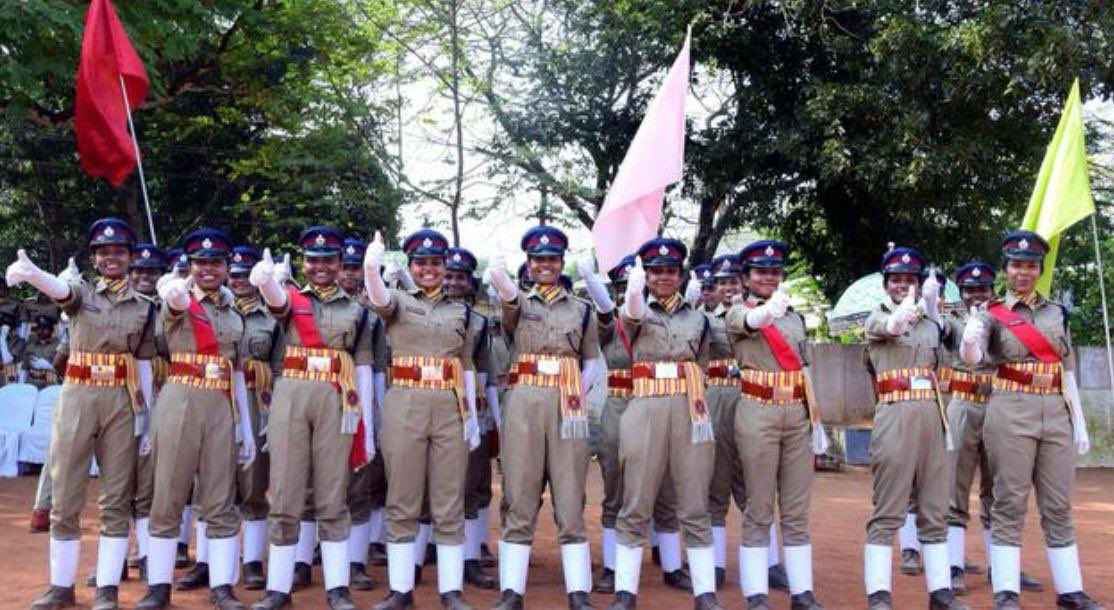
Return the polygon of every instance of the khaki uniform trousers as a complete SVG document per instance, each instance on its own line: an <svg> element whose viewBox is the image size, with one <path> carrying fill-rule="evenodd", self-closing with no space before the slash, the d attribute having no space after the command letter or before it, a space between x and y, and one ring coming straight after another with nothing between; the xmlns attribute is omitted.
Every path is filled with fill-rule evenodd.
<svg viewBox="0 0 1114 610"><path fill-rule="evenodd" d="M249 413L252 420L252 430L254 431L257 450L255 460L248 469L238 468L237 473L238 503L243 520L260 520L268 518L269 506L267 498L268 481L270 466L270 454L260 451L264 446L266 439L261 433L260 416L255 392L249 391Z"/></svg>
<svg viewBox="0 0 1114 610"><path fill-rule="evenodd" d="M988 457L983 438L984 422L987 405L973 402L963 399L953 398L948 407L949 424L955 450L952 455L955 475L955 481L948 517L948 525L966 528L970 515L970 492L976 470L979 472L980 486L981 523L983 528L990 528L990 512L993 501L993 478L990 473Z"/></svg>
<svg viewBox="0 0 1114 610"><path fill-rule="evenodd" d="M620 466L622 470L623 490L622 506L616 524L617 542L628 547L639 547L644 544L655 503L667 473L673 482L677 500L676 512L686 545L690 548L708 547L712 545L711 523L707 508L710 483L715 460L715 444L711 442L692 443L692 428L687 396L633 397L620 421Z"/></svg>
<svg viewBox="0 0 1114 610"><path fill-rule="evenodd" d="M433 525L432 541L438 544L458 545L464 542L464 487L469 448L463 437L463 427L456 395L451 389L430 389L393 386L387 392L385 400L383 439L384 462L388 481L386 507L387 539L389 543L413 542L417 534L428 482L428 506Z"/></svg>
<svg viewBox="0 0 1114 610"><path fill-rule="evenodd" d="M912 400L876 404L870 445L871 465L873 477L873 511L867 525L867 544L891 546L894 534L903 524L912 493L916 493L918 539L924 544L942 543L946 541L946 519L952 486L950 462L938 406L934 400Z"/></svg>
<svg viewBox="0 0 1114 610"><path fill-rule="evenodd" d="M712 525L716 527L726 526L726 518L733 497L740 511L744 511L746 504L746 483L740 463L741 456L735 431L737 404L741 393L736 385L729 387L709 384L706 389L706 401L713 424L715 439L715 465L713 470L708 507Z"/></svg>
<svg viewBox="0 0 1114 610"><path fill-rule="evenodd" d="M490 454L490 443L488 433L482 431L480 443L476 450L470 452L467 467L464 507L464 514L467 519L474 519L478 517L478 511L489 506L492 499L492 468Z"/></svg>
<svg viewBox="0 0 1114 610"><path fill-rule="evenodd" d="M800 403L783 405L762 403L743 395L738 402L735 415L734 434L741 451L741 457L748 495L743 518L743 546L766 547L770 545L769 527L774 522L776 502L780 520L782 537L784 546L799 546L809 544L809 513L813 472L813 455L811 449L811 427L806 408Z"/></svg>
<svg viewBox="0 0 1114 610"><path fill-rule="evenodd" d="M994 478L991 523L993 544L1007 546L1020 546L1029 492L1035 486L1037 503L1046 544L1049 548L1070 547L1075 541L1071 509L1071 497L1074 487L1076 456L1068 407L1060 393L1041 395L996 390L988 403L984 427L984 440Z"/></svg>
<svg viewBox="0 0 1114 610"><path fill-rule="evenodd" d="M585 490L589 453L588 439L562 439L560 433L559 392L557 388L517 384L508 389L502 441L503 489L507 505L503 515L503 542L526 545L532 544L543 491L547 482L550 487L559 544L574 544L586 541L586 530L583 512L586 501Z"/></svg>
<svg viewBox="0 0 1114 610"><path fill-rule="evenodd" d="M149 528L151 537L174 538L179 537L182 511L188 500L192 482L194 505L200 508L199 518L206 523L206 536L212 540L233 537L239 532L240 519L234 507L237 450L232 410L227 393L219 390L195 388L180 383L167 383L161 390L154 412L152 432L152 459L154 463L154 489Z"/></svg>
<svg viewBox="0 0 1114 610"><path fill-rule="evenodd" d="M620 423L630 399L621 397L608 397L603 408L600 419L600 429L597 447L597 459L600 466L604 489L604 496L601 507L601 523L604 528L613 529L622 506L623 482L619 451L620 439ZM676 496L673 484L667 472L654 505L653 522L657 531L671 533L679 531L680 527L676 512Z"/></svg>
<svg viewBox="0 0 1114 610"><path fill-rule="evenodd" d="M134 426L134 417L126 386L101 387L68 383L63 385L58 405L54 414L50 457L52 482L51 537L57 540L75 540L81 537L79 518L85 503L85 491L89 480L90 458L95 455L100 473L100 495L98 501L101 536L128 537L134 490L137 447Z"/></svg>
<svg viewBox="0 0 1114 610"><path fill-rule="evenodd" d="M341 433L342 408L339 392L328 383L283 377L276 380L269 419L268 442L270 454L270 471L271 505L269 533L270 543L279 546L294 545L298 539L300 521L306 512L316 518L318 536L321 541L334 542L346 541L349 533L350 520L346 498L349 472L349 457L353 435ZM310 499L312 511L306 510Z"/></svg>

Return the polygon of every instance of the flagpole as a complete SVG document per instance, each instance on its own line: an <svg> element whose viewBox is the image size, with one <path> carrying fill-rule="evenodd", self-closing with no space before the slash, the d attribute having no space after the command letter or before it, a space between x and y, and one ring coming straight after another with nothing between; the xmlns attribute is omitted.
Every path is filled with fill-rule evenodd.
<svg viewBox="0 0 1114 610"><path fill-rule="evenodd" d="M1096 214L1091 214L1091 221L1093 232L1093 240L1098 268L1100 290L1104 327L1104 335L1106 347L1109 380L1111 384L1111 391L1114 395L1114 350L1112 352L1110 327L1108 309L1105 286L1103 265L1100 247L1098 240ZM1109 403L1105 409L1107 430L1111 430L1111 408Z"/></svg>
<svg viewBox="0 0 1114 610"><path fill-rule="evenodd" d="M157 246L157 241L151 208L148 195L143 167L135 129L127 93L126 85L122 73L119 80L128 121L129 129L133 145L134 154L136 159L142 194L145 206L146 214L150 232L152 245Z"/></svg>

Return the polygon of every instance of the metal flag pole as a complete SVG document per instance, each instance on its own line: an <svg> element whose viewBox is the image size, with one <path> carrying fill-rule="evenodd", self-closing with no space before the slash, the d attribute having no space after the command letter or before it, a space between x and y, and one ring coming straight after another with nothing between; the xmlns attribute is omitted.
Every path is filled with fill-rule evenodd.
<svg viewBox="0 0 1114 610"><path fill-rule="evenodd" d="M151 238L151 243L156 246L158 245L153 219L152 211L150 205L142 162L133 120L127 93L126 85L122 73L119 79L131 137L134 152L137 163L138 172Z"/></svg>
<svg viewBox="0 0 1114 610"><path fill-rule="evenodd" d="M1112 395L1114 395L1114 351L1112 351L1109 317L1104 278L1104 271L1097 230L1096 213L1091 214L1091 221L1093 232L1093 240L1098 268L1099 281L1104 327L1104 333L1109 377ZM1105 410L1107 431L1111 429L1111 408L1109 403Z"/></svg>

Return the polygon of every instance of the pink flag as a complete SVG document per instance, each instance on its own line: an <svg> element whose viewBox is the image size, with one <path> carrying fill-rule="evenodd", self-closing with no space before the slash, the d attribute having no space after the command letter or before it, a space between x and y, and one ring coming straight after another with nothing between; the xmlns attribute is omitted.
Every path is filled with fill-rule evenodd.
<svg viewBox="0 0 1114 610"><path fill-rule="evenodd" d="M685 102L689 80L690 62L690 30L682 48L665 78L659 91L653 99L618 171L592 229L599 270L604 273L616 266L624 256L632 253L642 244L656 236L661 222L663 200L666 187L682 178L685 137Z"/></svg>

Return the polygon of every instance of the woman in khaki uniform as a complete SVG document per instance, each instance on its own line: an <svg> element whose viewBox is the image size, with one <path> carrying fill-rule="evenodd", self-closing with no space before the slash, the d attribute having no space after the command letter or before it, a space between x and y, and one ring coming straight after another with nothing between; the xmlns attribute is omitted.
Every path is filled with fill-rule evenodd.
<svg viewBox="0 0 1114 610"><path fill-rule="evenodd" d="M601 511L603 571L595 583L595 592L614 593L615 579L616 520L622 505L623 482L620 464L620 422L632 395L631 367L632 363L627 337L620 330L615 303L595 273L593 261L580 261L579 270L596 310L602 352L607 364L607 397L600 416L600 427L596 451L604 486L604 496L601 503ZM668 473L664 478L655 503L652 526L658 530L659 562L662 568L663 582L670 587L686 591L691 590L691 581L683 568L680 540L680 525L676 515L676 496ZM621 304L628 273L635 263L635 256L629 255L607 274Z"/></svg>
<svg viewBox="0 0 1114 610"><path fill-rule="evenodd" d="M988 362L996 364L993 392L986 408L983 435L994 480L991 514L992 542L990 559L995 609L1019 609L1021 535L1030 490L1034 488L1059 608L1093 610L1103 607L1084 593L1071 510L1077 451L1081 456L1089 450L1089 440L1073 364L1066 309L1035 292L1049 248L1047 242L1032 231L1015 231L1006 235L1001 246L1009 290L1004 297L992 300L987 309L968 319L959 352L970 366Z"/></svg>
<svg viewBox="0 0 1114 610"><path fill-rule="evenodd" d="M395 610L413 606L415 553L414 542L428 480L430 511L437 545L438 583L442 606L455 610L470 610L463 598L464 487L469 451L480 443L475 401L476 379L472 357L475 347L470 307L447 299L442 289L448 241L437 231L421 230L408 237L403 244L417 288L410 291L388 290L380 273L385 247L379 234L368 248L364 269L369 302L385 323L392 352L392 385L385 396L383 446L388 483L387 511L389 595L374 607L378 610Z"/></svg>
<svg viewBox="0 0 1114 610"><path fill-rule="evenodd" d="M924 557L925 575L932 610L961 610L966 607L957 602L951 589L946 536L946 517L950 487L950 474L946 423L935 377L944 329L938 313L938 284L934 274L929 274L918 300L918 283L927 263L921 253L912 248L893 248L882 257L883 282L888 298L872 312L865 323L868 366L874 376L877 398L870 447L874 485L873 512L867 526L867 542L864 553L865 582L870 610L890 610L893 606L891 593L892 539L903 522L912 492L917 497L919 537Z"/></svg>
<svg viewBox="0 0 1114 610"><path fill-rule="evenodd" d="M257 289L249 283L250 270L260 259L258 251L250 246L238 246L233 249L230 265L228 285L234 297L234 307L244 320L244 359L243 366L251 421L257 447L263 447L274 379L281 375L284 347L282 330L261 300ZM267 520L269 505L266 497L270 464L268 453L260 452L249 468L239 470L237 474L238 504L243 523L242 556L242 581L247 590L262 590L266 583L262 564L267 550Z"/></svg>
<svg viewBox="0 0 1114 610"><path fill-rule="evenodd" d="M290 605L299 522L307 501L307 487L312 479L312 497L321 547L327 607L333 610L356 610L348 588L350 573L347 544L350 522L346 496L350 466L364 466L374 455L372 332L367 309L337 284L343 238L335 228L318 226L305 230L299 239L304 255L305 288L281 285L280 269L266 249L249 276L285 333L285 352L282 377L275 381L268 423L267 445L270 453L270 543L266 593L252 607L257 610L273 610Z"/></svg>
<svg viewBox="0 0 1114 610"><path fill-rule="evenodd" d="M618 542L616 548L615 600L610 610L630 609L636 605L643 546L656 496L667 471L676 487L678 515L688 551L695 610L714 610L720 608L715 596L715 567L710 518L707 507L715 456L714 429L704 395L703 369L709 354L710 324L705 315L688 304L679 292L687 249L679 240L662 238L651 240L639 248L637 265L630 271L621 318L622 327L631 344L633 396L620 422L620 467L623 472L623 504L616 523ZM649 300L642 293L648 281L643 266L649 270Z"/></svg>
<svg viewBox="0 0 1114 610"><path fill-rule="evenodd" d="M554 227L538 226L527 231L519 244L526 253L530 279L535 283L529 291L519 293L507 274L505 261L499 253L491 263L490 278L502 301L503 323L512 345L511 389L507 393L502 442L504 495L507 503L499 552L502 599L496 607L506 610L522 607L534 529L545 483L550 485L558 533L569 608L590 607L591 564L583 513L588 462L588 409L583 399L594 378L602 369L596 320L591 306L568 293L560 279L568 240L564 233Z"/></svg>
<svg viewBox="0 0 1114 610"><path fill-rule="evenodd" d="M760 240L747 245L739 254L748 289L747 299L732 306L726 318L726 327L740 372L740 395L737 399L732 432L738 446L747 495L743 519L743 538L740 550L740 581L750 609L768 609L768 556L776 510L784 537L787 578L793 610L821 610L812 592L812 553L808 523L814 453L823 454L827 443L816 404L807 404L807 365L811 357L803 316L789 310L789 298L782 288L783 270L788 254L788 246L775 240Z"/></svg>
<svg viewBox="0 0 1114 610"><path fill-rule="evenodd" d="M241 317L233 308L233 295L223 286L227 278L231 241L223 231L200 228L186 237L183 246L190 260L188 280L167 274L158 287L162 302L157 329L170 353L170 375L159 393L152 430L155 487L151 511L147 595L137 603L137 610L160 610L169 606L181 515L194 481L194 495L206 525L209 548L211 603L222 610L243 610L232 589L237 570L237 536L241 519L235 510L235 462L248 465L255 457L255 443L240 364L244 325Z"/></svg>
<svg viewBox="0 0 1114 610"><path fill-rule="evenodd" d="M100 536L97 564L96 610L117 609L118 587L128 548L128 532L134 491L137 439L143 452L149 451L147 398L151 396L151 358L154 353L154 303L128 287L127 274L135 232L123 221L108 217L91 224L88 241L98 278L90 283L77 276L66 282L40 269L20 249L17 261L7 268L7 282L14 286L27 282L57 302L70 319L70 355L52 431L51 475L53 483L50 553L51 587L31 605L33 610L47 610L75 605L74 586L80 545L80 511L84 505L90 458L95 454L100 471Z"/></svg>

